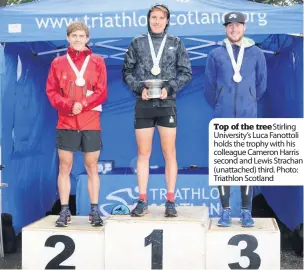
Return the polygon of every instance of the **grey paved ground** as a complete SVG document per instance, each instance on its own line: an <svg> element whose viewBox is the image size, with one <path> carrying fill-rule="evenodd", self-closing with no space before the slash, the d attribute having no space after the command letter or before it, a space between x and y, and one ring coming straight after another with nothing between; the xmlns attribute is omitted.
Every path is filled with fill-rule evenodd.
<svg viewBox="0 0 304 270"><path fill-rule="evenodd" d="M295 255L296 254L292 251L284 251L282 252L281 253L281 269L303 269L303 258L300 257Z"/></svg>

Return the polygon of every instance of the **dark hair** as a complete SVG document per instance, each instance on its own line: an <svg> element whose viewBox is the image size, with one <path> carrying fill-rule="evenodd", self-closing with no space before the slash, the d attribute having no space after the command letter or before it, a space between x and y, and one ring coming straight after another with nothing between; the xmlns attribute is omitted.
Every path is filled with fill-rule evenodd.
<svg viewBox="0 0 304 270"><path fill-rule="evenodd" d="M157 4L153 6L149 9L147 16L148 20L148 27L150 31L149 19L150 19L151 12L156 9L159 10L160 10L166 13L167 15L168 24L166 25L165 30L166 30L169 25L170 16L170 12L167 6L166 6L162 4Z"/></svg>

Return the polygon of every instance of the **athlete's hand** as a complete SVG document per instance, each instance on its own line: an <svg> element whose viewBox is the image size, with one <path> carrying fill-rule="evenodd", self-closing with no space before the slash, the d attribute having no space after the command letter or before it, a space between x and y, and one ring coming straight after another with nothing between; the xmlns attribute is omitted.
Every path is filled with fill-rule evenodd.
<svg viewBox="0 0 304 270"><path fill-rule="evenodd" d="M145 100L149 100L148 91L147 87L146 89L145 87L142 92L142 99Z"/></svg>
<svg viewBox="0 0 304 270"><path fill-rule="evenodd" d="M162 88L161 93L160 99L167 99L168 95L167 90L164 88Z"/></svg>
<svg viewBox="0 0 304 270"><path fill-rule="evenodd" d="M75 102L73 106L73 107L72 111L73 115L77 115L77 114L81 113L81 112L83 108L81 103L77 102Z"/></svg>

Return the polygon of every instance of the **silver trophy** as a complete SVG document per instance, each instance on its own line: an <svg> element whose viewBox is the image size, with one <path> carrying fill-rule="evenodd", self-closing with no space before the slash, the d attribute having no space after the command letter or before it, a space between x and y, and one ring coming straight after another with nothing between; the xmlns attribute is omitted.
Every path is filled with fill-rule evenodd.
<svg viewBox="0 0 304 270"><path fill-rule="evenodd" d="M151 79L149 80L141 81L144 82L146 87L148 90L148 95L150 99L156 98L160 98L161 94L161 90L162 90L164 83L168 80L155 79Z"/></svg>

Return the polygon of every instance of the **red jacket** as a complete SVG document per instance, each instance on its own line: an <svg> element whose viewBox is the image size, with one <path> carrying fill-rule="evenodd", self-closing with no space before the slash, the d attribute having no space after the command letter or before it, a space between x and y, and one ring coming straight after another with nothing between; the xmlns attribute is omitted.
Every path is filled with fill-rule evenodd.
<svg viewBox="0 0 304 270"><path fill-rule="evenodd" d="M92 53L92 51L88 48L83 51L79 52L69 47L67 51L79 72L87 55L90 55L90 59L84 74L84 78L86 82L85 86L80 87L75 84L76 76L67 59L66 55L55 58L52 63L47 80L46 92L51 104L58 112L58 118L57 129L78 130L100 130L100 112L92 109L101 104L107 99L107 78L106 67L103 58ZM72 115L72 108L75 101L82 103L83 109L81 113L77 115ZM93 91L93 95L87 96L87 90Z"/></svg>

